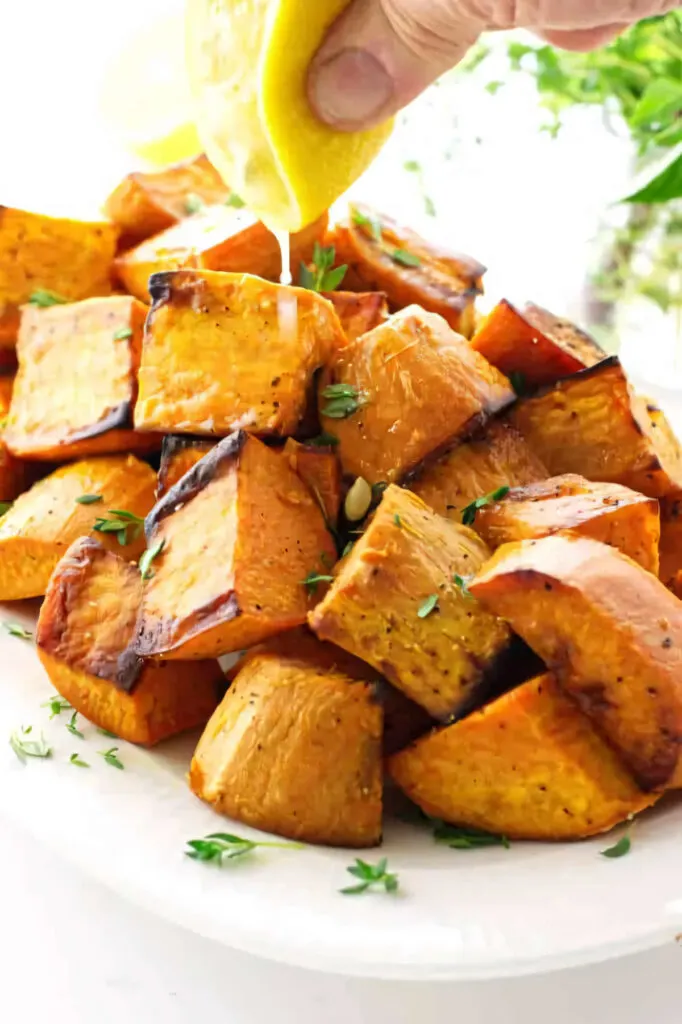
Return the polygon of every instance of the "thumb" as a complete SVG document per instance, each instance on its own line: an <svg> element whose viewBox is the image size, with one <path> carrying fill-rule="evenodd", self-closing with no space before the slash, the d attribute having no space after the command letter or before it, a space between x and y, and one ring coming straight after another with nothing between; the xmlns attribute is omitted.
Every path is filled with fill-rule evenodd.
<svg viewBox="0 0 682 1024"><path fill-rule="evenodd" d="M384 121L418 95L441 74L459 62L484 29L486 24L475 13L475 0L355 0L333 25L311 65L308 80L308 95L313 110L322 121L336 128L349 131L370 127Z"/></svg>

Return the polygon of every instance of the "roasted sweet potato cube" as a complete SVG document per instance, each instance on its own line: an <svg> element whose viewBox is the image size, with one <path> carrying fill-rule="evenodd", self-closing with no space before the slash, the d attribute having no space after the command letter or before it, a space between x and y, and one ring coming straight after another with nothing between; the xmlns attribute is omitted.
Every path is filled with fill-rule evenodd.
<svg viewBox="0 0 682 1024"><path fill-rule="evenodd" d="M144 663L131 649L142 592L142 580L139 570L106 549L96 540L83 536L70 547L52 574L38 621L36 640L39 656L56 690L87 720L127 741L149 746L185 730L205 724L217 705L223 675L217 661L160 664Z"/></svg>
<svg viewBox="0 0 682 1024"><path fill-rule="evenodd" d="M508 380L471 349L467 341L452 331L442 318L413 306L396 314L374 330L334 353L319 385L320 415L323 429L339 438L338 452L344 471L373 483L397 481L418 467L424 458L474 430L491 415L513 401L514 394Z"/></svg>
<svg viewBox="0 0 682 1024"><path fill-rule="evenodd" d="M438 513L459 522L464 508L476 499L506 486L522 486L543 480L548 476L546 469L519 432L504 422L492 420L469 441L456 446L436 460L428 461L410 482L410 489Z"/></svg>
<svg viewBox="0 0 682 1024"><path fill-rule="evenodd" d="M157 500L164 496L170 488L180 481L184 475L212 449L217 442L204 439L177 435L167 435L164 439L162 447L156 494Z"/></svg>
<svg viewBox="0 0 682 1024"><path fill-rule="evenodd" d="M145 303L150 301L148 286L150 275L188 268L256 275L269 280L279 280L281 273L281 254L278 241L272 233L247 210L228 207L224 205L204 207L193 215L117 257L115 264L116 273L125 290ZM322 238L327 224L327 215L291 237L291 272L297 274L300 263L311 259L315 242Z"/></svg>
<svg viewBox="0 0 682 1024"><path fill-rule="evenodd" d="M337 521L342 497L342 484L340 464L333 450L300 443L289 437L284 445L283 454L292 470L297 474L316 499L328 524L335 525Z"/></svg>
<svg viewBox="0 0 682 1024"><path fill-rule="evenodd" d="M318 581L304 582L310 577L327 576L336 558L335 546L316 500L280 454L241 430L220 442L159 500L147 521L148 547L162 547L154 563L154 573L145 590L136 646L141 655L175 659L207 657L242 649L304 623L318 591Z"/></svg>
<svg viewBox="0 0 682 1024"><path fill-rule="evenodd" d="M587 538L561 534L502 546L469 585L472 592L489 611L502 617L536 651L569 694L575 698L627 764L640 787L648 790L682 786L682 673L682 604L660 581L616 549Z"/></svg>
<svg viewBox="0 0 682 1024"><path fill-rule="evenodd" d="M14 457L8 450L4 440L4 434L13 388L14 376L0 376L0 503L11 502L30 486L36 476L36 467L20 459Z"/></svg>
<svg viewBox="0 0 682 1024"><path fill-rule="evenodd" d="M123 531L98 533L104 545L118 551L127 558L136 560L145 548L140 521L153 506L156 477L152 468L130 455L93 458L65 465L33 485L31 489L19 496L7 513L0 519L0 601L26 599L44 594L52 571L73 541L94 531L99 519L114 518L109 509L120 510L141 518L139 523L134 519L129 520L130 525Z"/></svg>
<svg viewBox="0 0 682 1024"><path fill-rule="evenodd" d="M254 827L297 840L348 847L368 847L380 843L382 804L382 710L372 685L346 665L343 653L310 641L297 650L288 644L282 651L275 642L248 659L207 726L195 752L190 771L190 785L195 794L229 817Z"/></svg>
<svg viewBox="0 0 682 1024"><path fill-rule="evenodd" d="M467 337L472 334L474 323L474 304L476 296L482 293L482 279L486 268L470 257L447 250L428 241L384 215L366 206L355 204L350 207L348 219L333 228L328 239L335 246L336 264L347 264L349 268L343 286L354 291L380 291L386 293L392 310L415 304L443 317L455 331Z"/></svg>
<svg viewBox="0 0 682 1024"><path fill-rule="evenodd" d="M510 420L521 432L553 476L575 472L593 481L619 483L652 497L662 497L682 486L682 451L664 415L657 407L634 395L618 359L613 357L560 382L540 395L519 401L510 412Z"/></svg>
<svg viewBox="0 0 682 1024"><path fill-rule="evenodd" d="M478 570L491 553L475 532L450 522L432 512L413 493L395 486L388 487L371 522L342 564L327 594L309 616L309 625L320 638L331 641L376 667L391 683L437 718L446 719L459 714L475 700L484 697L497 665L501 663L511 640L509 630L499 619L486 613L466 591L466 579Z"/></svg>
<svg viewBox="0 0 682 1024"><path fill-rule="evenodd" d="M65 300L79 300L91 296L111 294L110 274L119 229L106 221L90 222L50 217L12 208L0 206L0 353L13 349L19 326L19 307L41 290L52 291ZM0 354L0 364L5 361Z"/></svg>
<svg viewBox="0 0 682 1024"><path fill-rule="evenodd" d="M193 159L169 166L160 171L131 173L126 176L107 199L104 208L107 215L120 228L122 245L127 246L136 244L173 226L205 205L223 204L229 199L230 191L206 156L202 154Z"/></svg>
<svg viewBox="0 0 682 1024"><path fill-rule="evenodd" d="M134 420L137 429L223 436L241 427L263 436L285 436L293 434L306 409L307 397L316 370L328 358L330 350L344 341L339 321L331 305L316 292L267 283L252 276L204 271L179 271L155 276L152 286L154 300L147 322L139 376L139 391Z"/></svg>
<svg viewBox="0 0 682 1024"><path fill-rule="evenodd" d="M388 760L389 775L425 813L455 825L479 829L516 839L543 840L579 839L605 831L655 802L656 797L641 791L618 758L573 700L566 696L550 674L530 680L459 722L429 734Z"/></svg>
<svg viewBox="0 0 682 1024"><path fill-rule="evenodd" d="M347 340L352 342L385 321L389 314L386 294L379 292L360 293L340 291L322 293L334 305Z"/></svg>
<svg viewBox="0 0 682 1024"><path fill-rule="evenodd" d="M89 455L122 451L150 451L160 446L161 438L150 434L138 434L132 428L132 414L137 392L137 379L146 307L128 296L112 296L41 309L24 306L17 348L19 363L5 434L6 444L12 453L24 458L60 461Z"/></svg>
<svg viewBox="0 0 682 1024"><path fill-rule="evenodd" d="M517 374L520 387L551 384L560 379L599 362L607 356L592 338L569 321L560 319L541 307L528 303L522 311L503 299L477 329L472 339L472 346L506 375Z"/></svg>
<svg viewBox="0 0 682 1024"><path fill-rule="evenodd" d="M661 525L659 578L670 587L677 573L682 571L682 492L677 492L660 501L660 521Z"/></svg>
<svg viewBox="0 0 682 1024"><path fill-rule="evenodd" d="M580 476L569 474L526 486L511 489L503 499L482 508L477 512L475 528L493 550L505 543L542 537L566 530L611 545L630 557L648 571L657 574L659 558L660 519L657 501L615 484L592 483Z"/></svg>

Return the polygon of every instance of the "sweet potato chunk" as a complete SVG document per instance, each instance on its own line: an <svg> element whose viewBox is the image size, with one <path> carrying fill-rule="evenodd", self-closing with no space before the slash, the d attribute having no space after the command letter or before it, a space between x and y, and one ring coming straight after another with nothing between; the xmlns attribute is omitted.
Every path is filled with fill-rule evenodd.
<svg viewBox="0 0 682 1024"><path fill-rule="evenodd" d="M481 357L439 317L413 306L395 314L384 324L334 354L320 384L320 415L323 429L339 438L338 452L344 471L372 482L395 482L417 467L424 458L473 430L514 398L509 381Z"/></svg>
<svg viewBox="0 0 682 1024"><path fill-rule="evenodd" d="M247 210L218 205L203 208L192 216L117 257L115 264L116 273L125 290L145 303L151 301L148 286L150 275L187 268L250 274L275 281L279 280L281 272L281 253L275 236ZM299 233L291 236L291 271L296 275L300 263L311 259L315 242L323 236L327 222L326 215Z"/></svg>
<svg viewBox="0 0 682 1024"><path fill-rule="evenodd" d="M1 353L13 349L19 325L19 306L27 302L34 293L40 290L49 290L68 300L79 300L87 297L111 294L110 272L119 229L106 222L88 222L50 217L0 206L0 363L4 362Z"/></svg>
<svg viewBox="0 0 682 1024"><path fill-rule="evenodd" d="M73 541L92 532L98 518L111 517L108 509L123 510L143 518L154 504L155 472L132 455L93 458L65 465L38 482L28 491L20 496L0 521L0 600L19 600L44 594L52 571ZM124 534L98 533L105 546L117 550L128 559L137 559L145 547L144 537L133 521ZM127 541L121 548L116 536ZM88 503L78 501L87 495Z"/></svg>
<svg viewBox="0 0 682 1024"><path fill-rule="evenodd" d="M503 622L488 614L467 594L463 581L478 570L491 553L475 532L437 516L409 491L389 485L373 519L341 566L327 594L309 616L309 625L321 639L329 640L377 668L390 682L435 717L445 719L458 714L475 699L485 696L487 685L510 643L510 634Z"/></svg>
<svg viewBox="0 0 682 1024"><path fill-rule="evenodd" d="M162 497L199 461L215 446L216 442L197 438L187 437L180 435L167 435L163 440L156 495L158 500Z"/></svg>
<svg viewBox="0 0 682 1024"><path fill-rule="evenodd" d="M225 203L229 199L230 191L206 156L202 154L193 159L175 164L154 172L135 172L127 175L106 200L104 208L107 215L120 228L122 246L128 246L136 244L173 226L205 205Z"/></svg>
<svg viewBox="0 0 682 1024"><path fill-rule="evenodd" d="M416 304L443 317L455 331L467 337L472 334L474 323L474 300L483 290L481 281L486 268L470 257L447 250L427 241L414 232L398 225L388 217L363 205L351 205L348 219L333 228L328 240L336 247L336 264L347 264L349 268L343 286L354 291L384 291L393 310Z"/></svg>
<svg viewBox="0 0 682 1024"><path fill-rule="evenodd" d="M671 588L677 573L682 572L682 492L676 492L660 501L660 521L661 525L659 577L667 586Z"/></svg>
<svg viewBox="0 0 682 1024"><path fill-rule="evenodd" d="M29 486L35 475L35 468L22 460L15 458L8 450L4 440L4 433L11 400L14 378L10 376L0 376L0 503L12 501Z"/></svg>
<svg viewBox="0 0 682 1024"><path fill-rule="evenodd" d="M682 451L663 413L654 405L634 396L618 359L613 357L560 382L548 392L518 402L511 411L510 420L521 432L552 475L576 473L595 481L619 483L651 497L662 497L682 486Z"/></svg>
<svg viewBox="0 0 682 1024"><path fill-rule="evenodd" d="M321 448L313 445L304 445L289 437L284 446L283 453L290 467L300 478L316 499L325 517L326 522L332 525L336 524L340 508L342 495L342 484L340 464L333 450Z"/></svg>
<svg viewBox="0 0 682 1024"><path fill-rule="evenodd" d="M182 731L205 724L217 705L223 675L217 661L160 664L144 663L131 650L142 591L140 571L106 549L96 540L83 536L70 547L52 574L38 621L36 640L39 656L56 690L86 719L127 741L149 746Z"/></svg>
<svg viewBox="0 0 682 1024"><path fill-rule="evenodd" d="M426 814L460 826L476 828L517 839L542 840L579 839L605 831L655 802L656 797L642 792L578 706L563 693L551 675L540 676L524 684L461 721L425 736L389 760L389 775Z"/></svg>
<svg viewBox="0 0 682 1024"><path fill-rule="evenodd" d="M12 453L25 458L58 461L95 454L123 451L149 451L160 445L161 438L132 431L132 416L137 390L137 378L146 308L136 300L125 296L112 296L41 309L24 306L17 348L19 364L5 435L6 444Z"/></svg>
<svg viewBox="0 0 682 1024"><path fill-rule="evenodd" d="M146 522L149 547L164 545L154 563L154 573L145 590L136 646L141 655L177 659L213 656L248 647L270 636L302 624L315 599L316 585L305 586L309 574L327 575L337 555L318 504L281 455L265 446L253 436L239 431L219 443L161 498Z"/></svg>
<svg viewBox="0 0 682 1024"><path fill-rule="evenodd" d="M195 753L190 771L190 785L195 794L229 817L265 831L308 842L353 847L375 846L381 839L382 788L382 711L371 682L366 681L344 653L310 639L298 646L269 644L248 659L206 728Z"/></svg>
<svg viewBox="0 0 682 1024"><path fill-rule="evenodd" d="M560 319L541 307L529 303L521 311L506 300L502 300L477 329L472 339L472 346L506 375L518 374L520 385L532 386L555 383L558 379L600 362L607 356L592 338L569 321Z"/></svg>
<svg viewBox="0 0 682 1024"><path fill-rule="evenodd" d="M340 325L333 308L315 292L266 283L248 275L215 273L210 271L180 271L155 276L152 286L154 301L147 322L139 376L139 391L134 420L138 429L223 436L241 427L261 435L282 436L293 434L304 413L315 370L326 360L332 347L344 343Z"/></svg>
<svg viewBox="0 0 682 1024"><path fill-rule="evenodd" d="M502 546L469 586L484 606L504 619L535 650L623 758L641 787L648 790L682 786L682 604L659 580L617 550L590 539L565 534Z"/></svg>
<svg viewBox="0 0 682 1024"><path fill-rule="evenodd" d="M505 543L542 537L567 530L613 546L656 575L658 571L659 554L660 520L657 501L618 485L594 483L576 475L566 475L510 490L502 500L478 510L475 528L493 550Z"/></svg>
<svg viewBox="0 0 682 1024"><path fill-rule="evenodd" d="M428 462L410 482L410 489L438 513L459 522L464 508L474 500L505 486L522 486L543 480L548 476L547 470L518 431L503 422L492 420L470 441L456 446L437 460Z"/></svg>
<svg viewBox="0 0 682 1024"><path fill-rule="evenodd" d="M385 321L389 315L386 294L379 292L359 293L339 291L322 293L334 305L347 340L352 342Z"/></svg>

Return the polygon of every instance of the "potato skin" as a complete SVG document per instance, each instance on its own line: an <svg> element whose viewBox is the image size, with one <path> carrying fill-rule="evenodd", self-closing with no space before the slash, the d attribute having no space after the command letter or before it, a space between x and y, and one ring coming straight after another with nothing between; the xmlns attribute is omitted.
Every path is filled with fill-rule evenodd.
<svg viewBox="0 0 682 1024"><path fill-rule="evenodd" d="M0 351L13 350L19 323L18 308L28 301L33 292L39 289L51 290L68 300L74 301L97 295L109 295L111 291L110 273L119 230L106 221L90 222L50 217L0 205Z"/></svg>
<svg viewBox="0 0 682 1024"><path fill-rule="evenodd" d="M560 319L541 307L529 303L521 311L506 300L502 300L483 321L476 331L471 341L472 347L507 376L513 373L521 374L524 384L530 386L552 384L559 379L600 362L607 356L590 336L568 321Z"/></svg>
<svg viewBox="0 0 682 1024"><path fill-rule="evenodd" d="M682 491L671 494L659 502L661 527L659 577L666 585L674 590L673 582L678 572L682 572Z"/></svg>
<svg viewBox="0 0 682 1024"><path fill-rule="evenodd" d="M500 620L488 614L454 582L454 576L469 577L489 558L489 549L473 531L438 517L410 492L392 485L386 490L378 510L348 556L340 564L333 584L309 616L309 625L320 638L334 643L376 667L389 681L435 718L449 719L488 693L489 683L510 642L509 630ZM437 594L437 608L421 618L419 612L427 599Z"/></svg>
<svg viewBox="0 0 682 1024"><path fill-rule="evenodd" d="M146 308L136 300L125 296L113 296L46 308L24 307L17 346L19 363L5 435L8 449L21 458L63 461L77 457L121 451L149 452L160 446L161 437L137 434L132 429L132 413L137 391L137 378Z"/></svg>
<svg viewBox="0 0 682 1024"><path fill-rule="evenodd" d="M214 447L216 442L209 440L179 435L165 435L162 447L156 494L157 500L161 498L198 462Z"/></svg>
<svg viewBox="0 0 682 1024"><path fill-rule="evenodd" d="M322 293L333 305L338 315L344 334L349 342L355 341L359 337L383 323L389 315L386 293L378 292L359 293L342 291Z"/></svg>
<svg viewBox="0 0 682 1024"><path fill-rule="evenodd" d="M318 645L322 652L317 655L315 641L310 640L297 652L271 644L249 657L208 724L192 760L189 778L191 790L221 813L256 828L290 838L315 843L359 848L377 845L381 838L382 789L382 710L375 696L373 684L346 673L343 667L344 652L338 652L338 666L330 658L329 645Z"/></svg>
<svg viewBox="0 0 682 1024"><path fill-rule="evenodd" d="M537 653L623 759L640 786L647 791L681 786L680 747L682 740L682 603L656 578L617 550L587 538L560 534L502 546L469 585L472 592L488 610L502 617Z"/></svg>
<svg viewBox="0 0 682 1024"><path fill-rule="evenodd" d="M142 590L140 571L89 537L80 538L70 547L52 575L38 621L36 640L39 656L55 688L82 716L129 742L151 745L179 732L205 723L216 706L222 673L216 661L191 664L145 665L131 649Z"/></svg>
<svg viewBox="0 0 682 1024"><path fill-rule="evenodd" d="M319 394L320 419L324 430L339 438L338 452L344 472L364 478L371 483L397 481L418 467L422 460L474 430L489 417L513 401L514 395L508 380L471 349L465 339L455 334L441 318L416 307L408 307L369 333L334 354L326 372L321 375ZM324 389L340 383L354 387L365 403L345 420L324 415L328 404Z"/></svg>
<svg viewBox="0 0 682 1024"><path fill-rule="evenodd" d="M123 509L144 517L154 504L155 473L151 468L131 455L95 457L65 465L33 485L31 489L18 497L10 509L0 520L0 600L19 600L43 595L53 570L72 542L86 534L90 534L97 517L106 516L108 509ZM145 547L144 537L140 536L123 547L119 546L114 534L100 534L104 546L118 551L128 559L137 559ZM75 500L85 494L102 495L102 502L88 505L80 504Z"/></svg>
<svg viewBox="0 0 682 1024"><path fill-rule="evenodd" d="M657 501L618 485L594 483L574 474L567 474L523 487L514 488L500 501L480 509L477 514L475 528L493 550L505 543L542 537L565 530L614 546L649 571L657 576L659 564L660 515Z"/></svg>
<svg viewBox="0 0 682 1024"><path fill-rule="evenodd" d="M154 575L145 588L135 649L143 656L167 659L203 658L247 648L273 635L303 624L319 593L310 593L304 582L309 573L328 574L336 558L336 549L318 504L281 455L252 436L240 431L219 443L159 500L147 519L146 529L149 546L163 540L166 544L154 563Z"/></svg>
<svg viewBox="0 0 682 1024"><path fill-rule="evenodd" d="M207 207L117 257L114 265L116 274L125 291L146 303L150 302L149 280L152 275L183 269L192 269L253 275L272 281L279 281L281 272L281 253L275 236L247 210L239 210L221 205ZM291 238L291 271L296 281L301 261L307 263L312 257L315 242L321 240L326 229L327 214Z"/></svg>
<svg viewBox="0 0 682 1024"><path fill-rule="evenodd" d="M455 724L434 731L388 760L389 775L426 814L456 825L482 829L514 839L545 840L580 839L603 832L655 802L657 795L643 793L587 718L550 675L543 675L527 682Z"/></svg>
<svg viewBox="0 0 682 1024"><path fill-rule="evenodd" d="M163 231L189 216L188 200L195 197L205 205L225 203L229 199L230 191L204 153L192 159L172 165L156 172L135 172L127 175L107 198L104 207L105 213L121 230L121 247L127 248Z"/></svg>
<svg viewBox="0 0 682 1024"><path fill-rule="evenodd" d="M328 242L336 247L336 264L347 264L349 268L343 286L355 292L381 291L387 294L391 309L396 310L414 304L443 317L453 329L468 338L474 326L475 297L483 292L482 279L486 268L473 258L436 246L379 212L361 204L351 204L348 219L335 226L329 235ZM417 265L407 266L394 256L406 251ZM378 226L380 238L374 236Z"/></svg>
<svg viewBox="0 0 682 1024"><path fill-rule="evenodd" d="M473 500L505 486L522 486L546 479L549 474L540 460L533 452L519 432L503 421L493 419L469 441L457 445L435 460L429 460L409 481L410 489L435 511L447 518L460 522L462 510Z"/></svg>
<svg viewBox="0 0 682 1024"><path fill-rule="evenodd" d="M344 342L339 320L330 304L312 291L271 284L245 274L225 274L208 271L179 271L155 276L151 284L154 300L147 321L139 377L139 392L134 416L136 429L223 436L242 426L261 436L283 437L294 434L305 409L315 370L328 358L330 349Z"/></svg>
<svg viewBox="0 0 682 1024"><path fill-rule="evenodd" d="M613 357L558 383L545 393L518 401L509 414L510 421L523 435L553 476L575 472L593 481L618 483L651 497L662 497L682 487L682 451L663 414L656 406L634 396L618 359Z"/></svg>

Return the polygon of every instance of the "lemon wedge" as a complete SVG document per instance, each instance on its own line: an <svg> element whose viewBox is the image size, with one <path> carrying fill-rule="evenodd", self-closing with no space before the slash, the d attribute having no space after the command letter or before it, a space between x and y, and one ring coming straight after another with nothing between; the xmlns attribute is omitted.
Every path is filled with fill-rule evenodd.
<svg viewBox="0 0 682 1024"><path fill-rule="evenodd" d="M195 117L206 152L225 180L272 230L297 232L320 216L368 167L391 132L391 123L364 132L342 133L320 123L310 109L306 94L307 69L329 26L347 5L345 0L187 0L187 56L190 84L195 103Z"/></svg>

